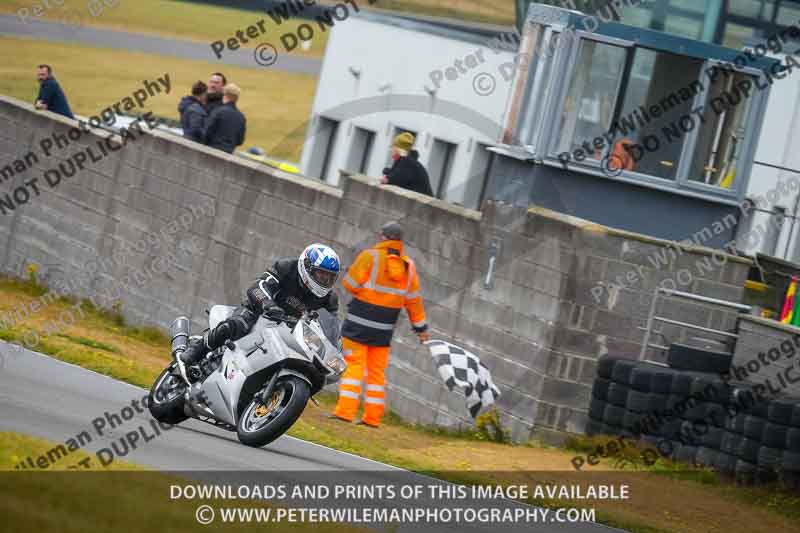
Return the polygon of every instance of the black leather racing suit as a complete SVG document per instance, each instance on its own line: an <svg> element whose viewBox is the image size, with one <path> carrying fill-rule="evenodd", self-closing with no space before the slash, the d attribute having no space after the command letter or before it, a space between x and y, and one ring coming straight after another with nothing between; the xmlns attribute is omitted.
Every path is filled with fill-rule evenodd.
<svg viewBox="0 0 800 533"><path fill-rule="evenodd" d="M297 267L297 259L287 258L276 261L272 270L263 273L246 292L246 297L241 305L237 307L232 316L205 334L203 340L193 340L180 358L187 364L195 364L207 353L224 345L227 340L234 341L248 334L260 316L271 307L279 307L286 313L299 318L304 312L324 308L335 315L338 310L338 298L336 292L332 290L327 296L320 298L310 292L300 278Z"/></svg>

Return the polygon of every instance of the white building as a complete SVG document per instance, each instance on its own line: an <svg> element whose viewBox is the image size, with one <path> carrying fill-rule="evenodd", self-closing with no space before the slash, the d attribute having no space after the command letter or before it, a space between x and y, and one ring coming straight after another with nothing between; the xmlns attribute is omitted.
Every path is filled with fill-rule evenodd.
<svg viewBox="0 0 800 533"><path fill-rule="evenodd" d="M746 195L756 207L740 223L737 236L737 247L749 254L761 253L798 263L800 259L800 225L797 220L800 215L800 193L781 186L781 182L788 184L790 178L800 179L800 73L795 73L773 84L768 101L764 123L757 146L755 160ZM785 64L785 55L772 56Z"/></svg>
<svg viewBox="0 0 800 533"><path fill-rule="evenodd" d="M363 11L332 27L312 109L312 120L306 134L301 163L302 174L337 185L340 168L379 178L390 163L391 140L399 133L410 130L415 136L419 160L428 169L433 190L437 197L475 209L479 207L492 155L485 147L499 139L514 66L512 52L498 49L495 39L513 29L430 18L423 20ZM508 45L516 48L517 43L512 35Z"/></svg>

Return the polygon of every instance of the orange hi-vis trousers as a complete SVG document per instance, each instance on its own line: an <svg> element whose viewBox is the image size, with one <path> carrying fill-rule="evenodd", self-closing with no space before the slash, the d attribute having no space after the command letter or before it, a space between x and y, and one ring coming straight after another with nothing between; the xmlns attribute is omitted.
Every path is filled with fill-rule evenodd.
<svg viewBox="0 0 800 533"><path fill-rule="evenodd" d="M341 378L339 388L339 398L334 413L337 417L350 421L354 419L359 406L362 389L362 382L366 379L366 387L363 391L364 395L364 411L362 421L371 426L379 426L385 411L385 370L388 365L390 346L370 346L358 343L346 338L342 338L343 348L348 368Z"/></svg>

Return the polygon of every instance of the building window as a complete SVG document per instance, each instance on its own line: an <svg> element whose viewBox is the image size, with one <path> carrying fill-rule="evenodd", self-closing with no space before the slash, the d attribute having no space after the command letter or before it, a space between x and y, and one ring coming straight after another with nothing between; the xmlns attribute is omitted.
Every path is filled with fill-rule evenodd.
<svg viewBox="0 0 800 533"><path fill-rule="evenodd" d="M369 169L369 164L372 153L375 137L375 132L359 127L354 127L353 137L346 165L346 169L350 171L362 174L367 174Z"/></svg>
<svg viewBox="0 0 800 533"><path fill-rule="evenodd" d="M321 181L326 181L329 173L337 135L339 127L339 122L322 116L318 116L314 145L308 171L309 176L317 176Z"/></svg>
<svg viewBox="0 0 800 533"><path fill-rule="evenodd" d="M447 193L450 186L449 182L455 155L457 149L457 145L440 139L434 139L428 165L428 171L431 182L431 187L436 197L442 199L446 199ZM453 186L454 193L458 190L458 186Z"/></svg>
<svg viewBox="0 0 800 533"><path fill-rule="evenodd" d="M753 98L741 98L734 89L747 79L754 87L756 81L753 76L739 71L718 77L711 85L704 102L704 126L698 129L697 145L688 178L691 180L728 189L732 188L742 155L742 148L753 104Z"/></svg>
<svg viewBox="0 0 800 533"><path fill-rule="evenodd" d="M470 209L479 210L481 205L492 162L495 154L487 149L488 145L475 142L473 150L473 155L468 172L452 175L446 185L442 198L447 201Z"/></svg>
<svg viewBox="0 0 800 533"><path fill-rule="evenodd" d="M775 0L728 0L728 10L730 14L737 15L743 17L752 18L764 21L771 21L774 9Z"/></svg>
<svg viewBox="0 0 800 533"><path fill-rule="evenodd" d="M714 76L707 74L715 62L670 52L582 37L572 63L567 66L567 77L553 123L549 140L542 143L549 157L558 159L561 163L599 170L608 176L646 181L661 186L672 181L674 187L700 189L725 196L738 196L740 187L736 177L748 174L754 135L755 110L763 103L764 97L757 89L757 71L724 71ZM741 90L748 82L752 89L747 96Z"/></svg>
<svg viewBox="0 0 800 533"><path fill-rule="evenodd" d="M614 101L625 66L626 48L584 39L582 39L577 62L573 70L573 76L563 106L558 126L559 135L556 149L558 153L571 152L580 147L585 140L601 136L608 130L611 123Z"/></svg>
<svg viewBox="0 0 800 533"><path fill-rule="evenodd" d="M702 60L637 47L633 54L632 67L621 91L622 102L621 111L615 118L610 132L614 134L613 143L606 151L606 155L621 143L626 144L643 145L648 137L654 135L663 140L663 130L691 113L694 99L703 87L697 82L703 64ZM681 134L678 139L671 142L661 142L657 149L641 151L630 164L629 170L648 175L671 180L676 178L685 136Z"/></svg>

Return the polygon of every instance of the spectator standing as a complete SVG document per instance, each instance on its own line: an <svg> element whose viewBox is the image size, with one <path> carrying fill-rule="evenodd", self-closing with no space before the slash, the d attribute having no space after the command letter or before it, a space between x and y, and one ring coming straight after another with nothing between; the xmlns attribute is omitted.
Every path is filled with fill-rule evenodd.
<svg viewBox="0 0 800 533"><path fill-rule="evenodd" d="M201 81L197 81L192 87L191 95L183 97L178 106L184 138L197 142L202 143L205 125L208 115L205 108L207 93L207 85Z"/></svg>
<svg viewBox="0 0 800 533"><path fill-rule="evenodd" d="M204 141L208 146L222 150L232 154L236 147L244 143L246 130L246 119L236 106L241 91L237 85L229 84L224 87L223 104L215 108L208 116L204 133Z"/></svg>
<svg viewBox="0 0 800 533"><path fill-rule="evenodd" d="M394 185L426 195L433 196L428 173L424 167L418 160L418 153L412 149L416 138L410 132L405 132L398 135L394 140L392 147L392 158L394 162L393 166L384 170L384 174L380 183Z"/></svg>
<svg viewBox="0 0 800 533"><path fill-rule="evenodd" d="M379 243L360 253L342 281L343 287L354 296L349 304L345 321L342 327L342 344L348 366L340 381L339 398L332 417L349 422L353 420L359 406L360 394L364 392L364 411L361 424L378 428L385 411L385 370L388 365L391 341L396 323L403 308L407 311L413 329L421 343L430 340L419 280L414 262L403 254L403 229L397 222L389 222L381 228ZM362 381L366 378L366 388L362 390Z"/></svg>
<svg viewBox="0 0 800 533"><path fill-rule="evenodd" d="M66 97L59 84L53 76L51 67L46 64L40 64L37 70L37 78L40 84L40 89L35 104L36 108L50 111L74 119L74 116L71 110Z"/></svg>
<svg viewBox="0 0 800 533"><path fill-rule="evenodd" d="M216 72L210 76L207 88L207 97L206 110L209 115L217 107L222 105L224 86L227 85L227 79L222 73Z"/></svg>

